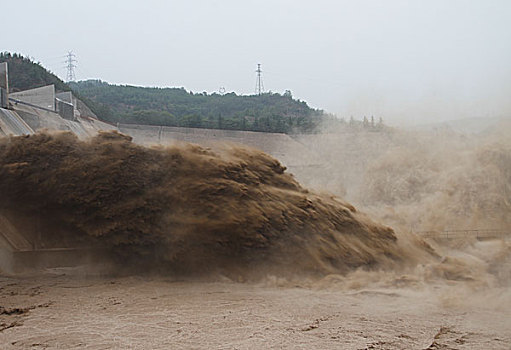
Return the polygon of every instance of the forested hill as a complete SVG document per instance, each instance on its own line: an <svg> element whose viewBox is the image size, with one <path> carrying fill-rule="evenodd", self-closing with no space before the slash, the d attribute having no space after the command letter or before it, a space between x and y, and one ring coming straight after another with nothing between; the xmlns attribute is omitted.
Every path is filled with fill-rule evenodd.
<svg viewBox="0 0 511 350"><path fill-rule="evenodd" d="M90 80L70 84L73 90L95 102L109 106L110 110L101 116L111 122L193 127L273 132L312 131L319 122L330 117L321 111L310 108L305 102L293 99L289 92L284 94L268 93L260 95L244 96L233 93L223 94L210 94L189 92L182 88L154 88L112 85L98 80Z"/></svg>
<svg viewBox="0 0 511 350"><path fill-rule="evenodd" d="M267 93L260 95L243 96L230 93L224 95L189 92L182 88L151 88L113 85L97 80L82 81L77 83L66 83L43 67L40 63L16 53L0 52L0 62L8 62L10 91L15 92L53 84L58 91L72 91L80 99L101 119L113 123L127 123L174 126L271 132L313 132L321 122L328 121L338 123L337 119L319 110L310 108L305 102L294 99L289 91L283 94Z"/></svg>
<svg viewBox="0 0 511 350"><path fill-rule="evenodd" d="M9 86L10 92L17 92L43 86L54 84L57 90L62 91L68 91L72 89L54 74L45 69L44 67L28 58L16 53L12 54L8 52L0 52L0 63L7 62L8 64L9 78Z"/></svg>
<svg viewBox="0 0 511 350"><path fill-rule="evenodd" d="M54 74L43 67L40 63L36 62L31 59L20 54L7 52L0 52L0 63L7 62L9 75L9 88L10 92L15 92L27 90L53 84L58 92L65 91L72 91L71 87ZM108 115L110 109L105 105L96 103L74 91L73 93L81 100L102 120L103 114Z"/></svg>

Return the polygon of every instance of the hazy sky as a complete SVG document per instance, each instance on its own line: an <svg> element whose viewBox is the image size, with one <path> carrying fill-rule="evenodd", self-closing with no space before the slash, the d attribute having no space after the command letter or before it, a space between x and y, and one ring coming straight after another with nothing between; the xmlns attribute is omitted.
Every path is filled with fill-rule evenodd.
<svg viewBox="0 0 511 350"><path fill-rule="evenodd" d="M262 63L264 89L282 93L288 89L298 98L307 101L310 105L345 117L369 115L381 116L392 123L411 123L484 116L511 116L511 0L503 0L347 1L301 0L245 1L240 0L126 1L2 1L2 26L9 34L1 38L0 49L29 55L65 79L64 56L71 49L78 58L77 80L96 78L113 83L147 86L182 87L195 92L215 92L221 87L242 94L254 94L257 63Z"/></svg>

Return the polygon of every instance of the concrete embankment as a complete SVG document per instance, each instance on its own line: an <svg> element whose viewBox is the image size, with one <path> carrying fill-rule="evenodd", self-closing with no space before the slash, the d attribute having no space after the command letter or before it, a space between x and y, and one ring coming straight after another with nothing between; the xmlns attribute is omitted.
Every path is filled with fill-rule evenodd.
<svg viewBox="0 0 511 350"><path fill-rule="evenodd" d="M86 248L76 249L69 245L63 244L49 245L44 242L38 234L37 225L29 228L24 225L18 225L25 220L10 220L10 214L0 210L0 271L13 273L18 272L28 267L65 266L82 263L95 253ZM77 135L81 140L96 135L99 130L112 130L116 127L91 117L78 116L72 120L63 119L58 113L47 109L20 103L13 103L10 109L0 108L0 136L16 136L29 135L41 130L55 130L70 131Z"/></svg>
<svg viewBox="0 0 511 350"><path fill-rule="evenodd" d="M26 123L24 119L19 116L15 111L6 109L0 108L0 136L13 135L23 135L30 134L34 133L33 129Z"/></svg>
<svg viewBox="0 0 511 350"><path fill-rule="evenodd" d="M322 166L317 161L318 158L315 152L309 150L309 149L286 134L280 133L268 133L245 131L192 128L159 126L128 124L119 124L118 127L120 131L133 137L134 142L147 145L156 144L166 145L178 142L188 142L215 149L221 144L223 145L231 143L243 145L258 149L273 156L289 169L290 172L296 174L300 180L300 175L313 171L320 171Z"/></svg>

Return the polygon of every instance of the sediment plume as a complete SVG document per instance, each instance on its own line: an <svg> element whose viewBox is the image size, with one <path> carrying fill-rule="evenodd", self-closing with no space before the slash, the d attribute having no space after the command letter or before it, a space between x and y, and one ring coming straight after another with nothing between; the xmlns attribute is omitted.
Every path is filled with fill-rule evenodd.
<svg viewBox="0 0 511 350"><path fill-rule="evenodd" d="M108 248L124 261L134 263L151 261L179 273L200 273L215 271L243 271L261 268L294 273L341 273L360 267L380 267L405 260L409 254L400 246L393 230L373 222L349 204L331 196L312 193L301 186L277 160L257 150L233 147L215 151L191 144L149 148L134 144L130 137L114 132L103 132L87 141L81 141L71 133L60 132L0 139L0 212L27 226L36 222L47 244L93 244Z"/></svg>
<svg viewBox="0 0 511 350"><path fill-rule="evenodd" d="M368 167L359 195L365 208L381 217L390 219L385 221L394 227L402 224L417 230L489 229L510 229L511 225L511 144L508 138L501 138L496 135L471 139L458 136L450 136L447 140L440 135L433 137L423 137L423 141L405 147L399 146L391 148Z"/></svg>
<svg viewBox="0 0 511 350"><path fill-rule="evenodd" d="M441 285L447 280L459 282L472 287L489 286L509 290L510 249L509 234L511 227L511 150L510 138L511 126L508 120L503 120L498 124L478 134L466 135L449 130L433 130L409 131L389 128L380 132L355 132L347 130L313 135L299 135L295 138L317 154L316 163L321 165L320 171L297 171L297 177L304 183L314 188L328 190L347 199L373 218L394 228L400 245L404 247L407 241L411 240L406 250L414 250L418 245L413 233L423 237L441 258L430 262L422 261L403 275L403 270L371 271L367 274L356 271L340 279L344 283L359 286L376 281L384 285L403 285L404 281L429 285L435 280ZM451 237L447 240L445 231L451 231Z"/></svg>
<svg viewBox="0 0 511 350"><path fill-rule="evenodd" d="M505 118L497 124L478 133L464 134L449 129L421 130L386 129L379 132L361 131L342 131L323 134L296 136L298 140L318 156L313 162L321 165L321 172L296 171L297 178L307 186L328 191L341 196L378 220L398 230L429 231L486 229L509 230L511 226L511 139L511 122ZM325 178L324 173L334 174Z"/></svg>

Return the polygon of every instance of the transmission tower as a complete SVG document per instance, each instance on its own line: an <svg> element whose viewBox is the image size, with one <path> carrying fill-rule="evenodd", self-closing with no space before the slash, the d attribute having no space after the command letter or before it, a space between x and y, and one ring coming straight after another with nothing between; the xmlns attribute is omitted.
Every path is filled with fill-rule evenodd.
<svg viewBox="0 0 511 350"><path fill-rule="evenodd" d="M261 95L264 91L264 89L261 72L262 74L261 65L262 64L258 64L257 67L257 71L256 69L257 76L255 92L257 95Z"/></svg>
<svg viewBox="0 0 511 350"><path fill-rule="evenodd" d="M67 74L67 82L74 81L76 77L75 76L74 68L76 68L75 62L76 64L77 60L75 58L75 54L71 51L70 50L66 56L67 58L66 62Z"/></svg>

